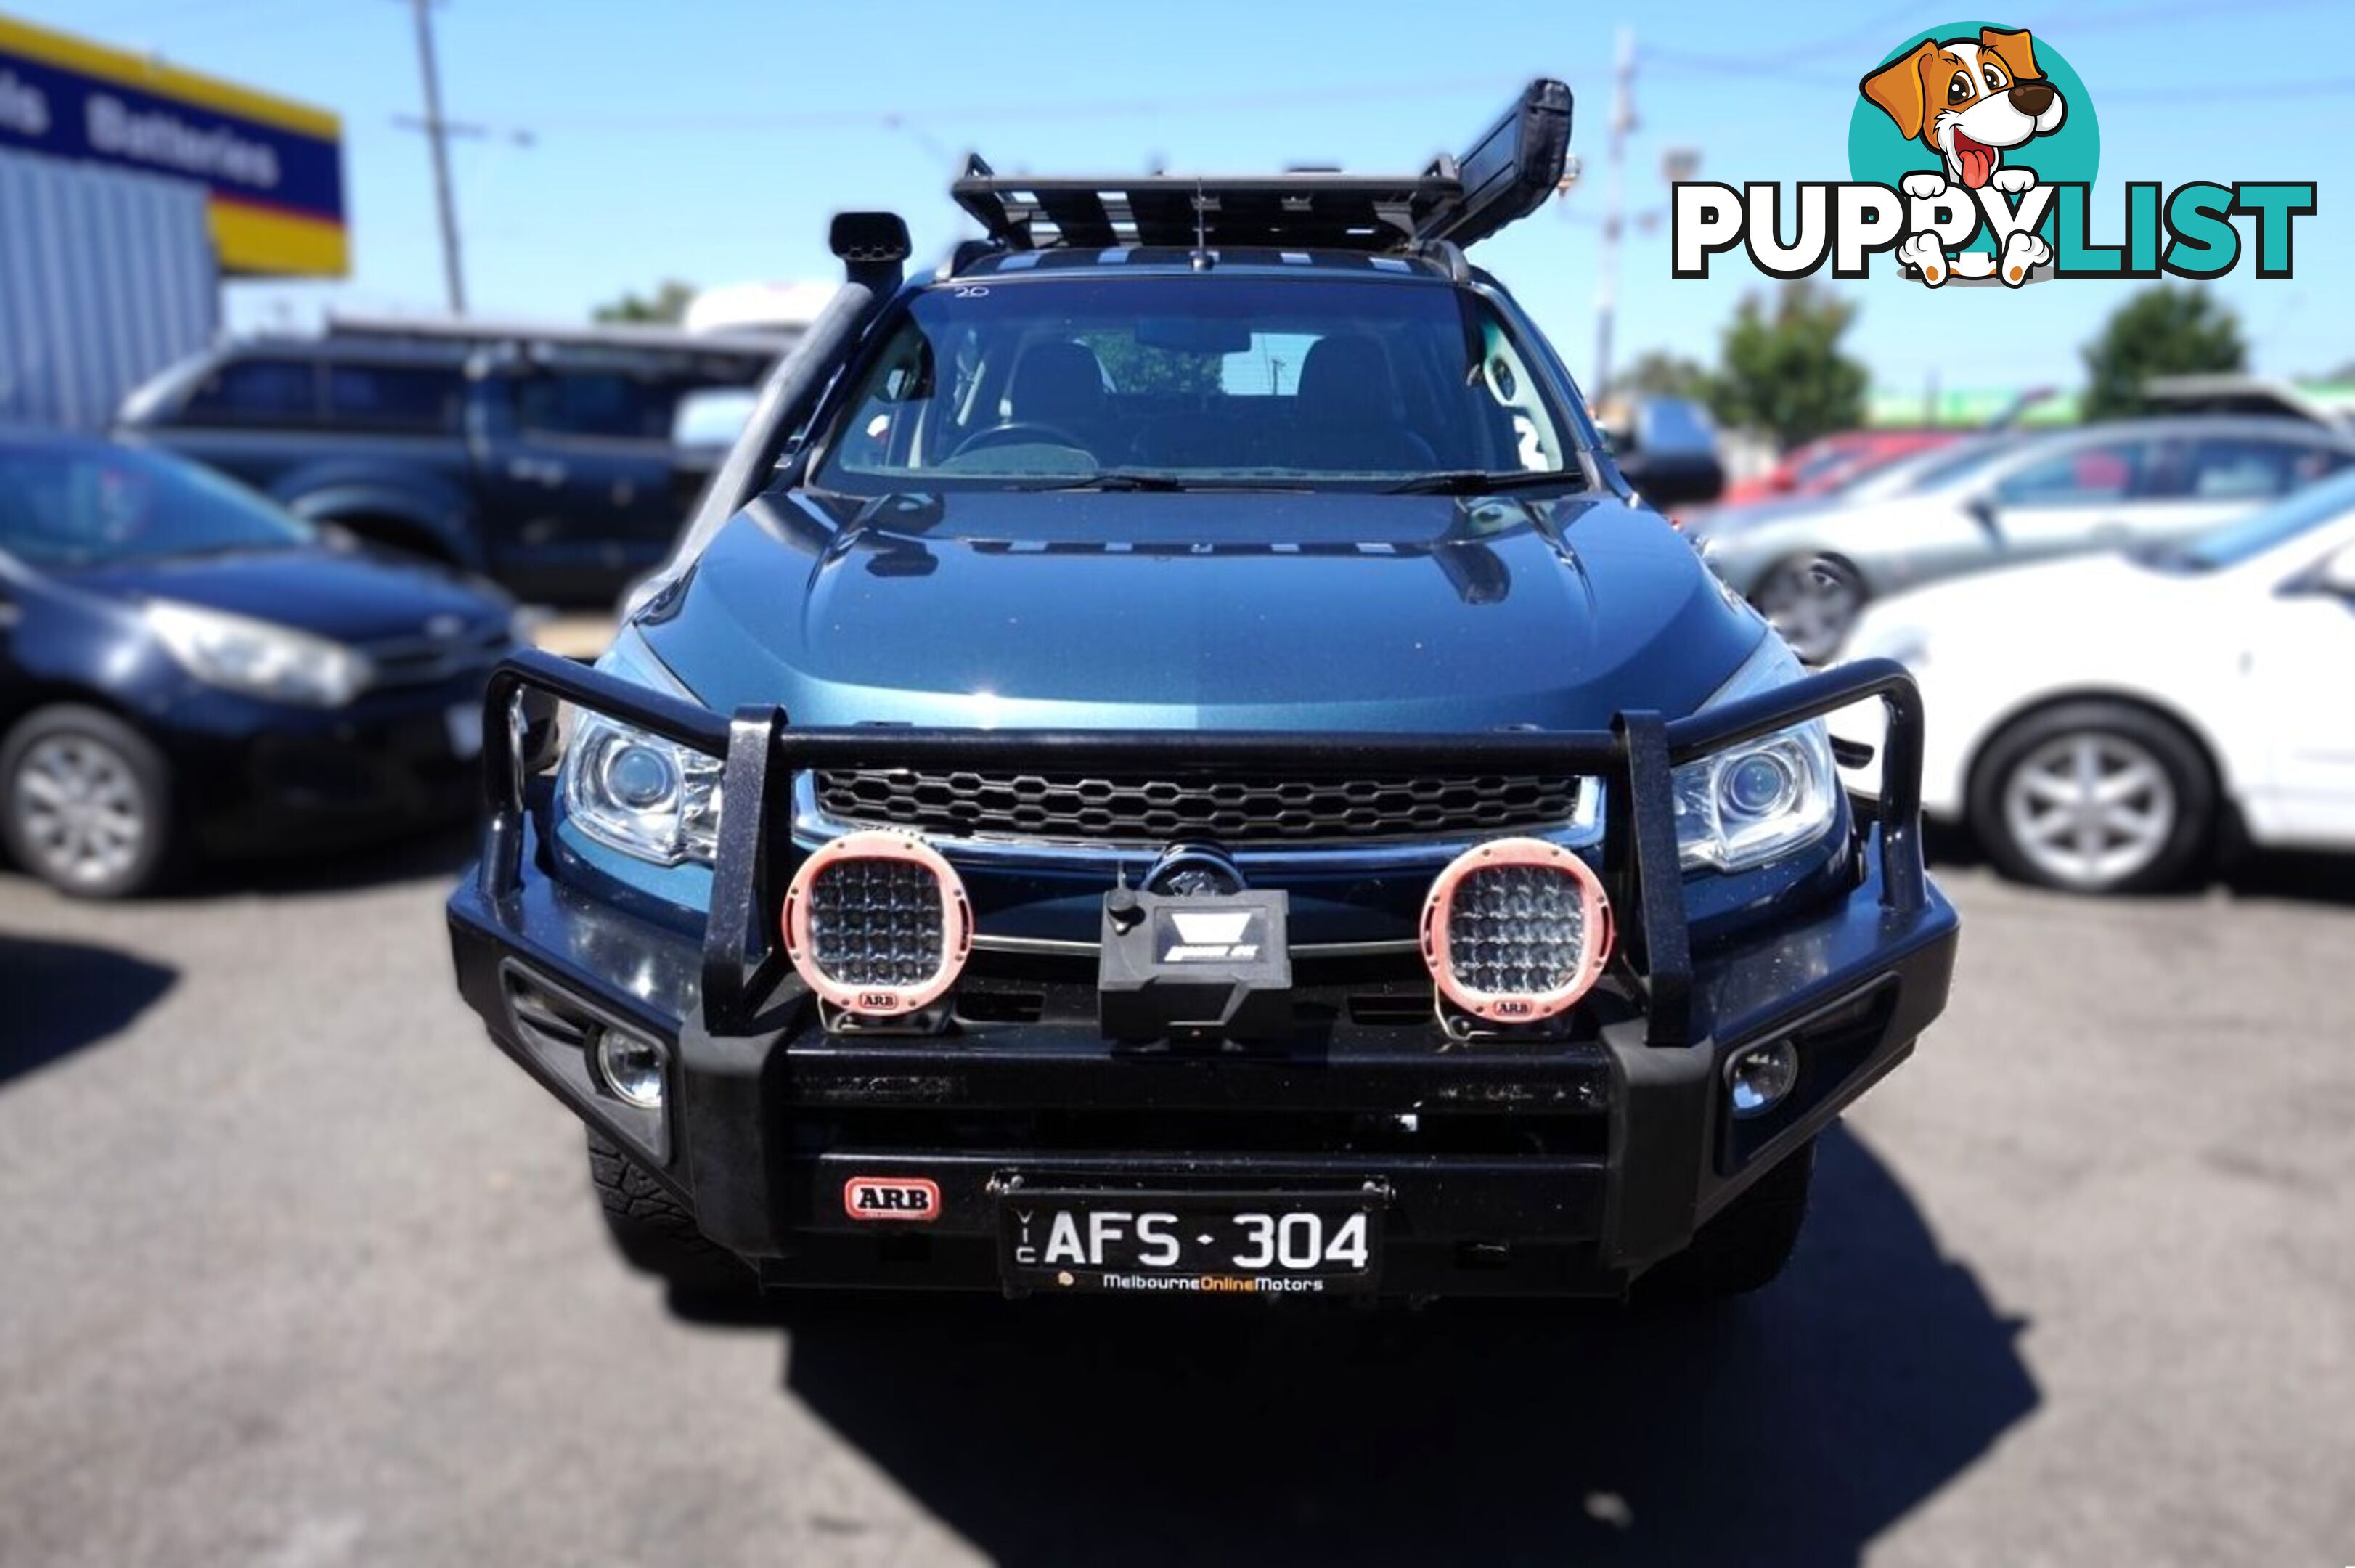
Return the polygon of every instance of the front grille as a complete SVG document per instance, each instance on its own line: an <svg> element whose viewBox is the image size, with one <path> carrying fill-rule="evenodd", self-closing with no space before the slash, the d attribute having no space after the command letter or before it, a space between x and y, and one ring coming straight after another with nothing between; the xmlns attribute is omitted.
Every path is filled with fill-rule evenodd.
<svg viewBox="0 0 2355 1568"><path fill-rule="evenodd" d="M374 667L374 684L378 687L408 686L436 683L477 670L486 672L514 646L508 628L504 623L476 626L447 637L421 636L385 641L365 647Z"/></svg>
<svg viewBox="0 0 2355 1568"><path fill-rule="evenodd" d="M826 816L846 825L902 827L932 835L1156 845L1202 836L1232 846L1417 838L1560 829L1576 817L1583 780L1527 775L1351 779L1238 777L1185 781L1129 776L1077 776L877 769L820 771L814 780L817 805Z"/></svg>

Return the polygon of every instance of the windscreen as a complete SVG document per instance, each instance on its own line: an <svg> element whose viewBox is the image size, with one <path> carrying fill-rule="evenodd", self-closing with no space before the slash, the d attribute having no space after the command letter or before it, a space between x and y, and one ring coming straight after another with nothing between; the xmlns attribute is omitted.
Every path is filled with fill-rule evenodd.
<svg viewBox="0 0 2355 1568"><path fill-rule="evenodd" d="M1423 282L1245 277L1210 273L1199 276L1020 280L944 285L918 295L892 330L833 428L815 483L826 488L868 494L911 487L1067 487L1116 478L1175 487L1399 487L1401 482L1450 475L1577 475L1561 421L1504 321L1475 292Z"/></svg>
<svg viewBox="0 0 2355 1568"><path fill-rule="evenodd" d="M251 491L198 467L150 453L102 446L0 447L0 550L31 565L68 567L240 550L290 548L313 539L308 526Z"/></svg>

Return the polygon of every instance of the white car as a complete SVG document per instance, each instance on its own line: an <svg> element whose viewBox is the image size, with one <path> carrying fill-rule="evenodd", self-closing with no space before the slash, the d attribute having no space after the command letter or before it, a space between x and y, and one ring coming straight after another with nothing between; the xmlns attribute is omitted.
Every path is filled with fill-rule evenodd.
<svg viewBox="0 0 2355 1568"><path fill-rule="evenodd" d="M1893 657L1912 667L1923 689L1927 719L1923 806L1933 817L1966 823L1998 869L2030 881L2094 893L2148 889L2179 880L2210 851L2233 816L2255 845L2355 850L2355 475L2342 475L2185 545L1999 571L1899 596L1869 608L1854 631L1852 656Z"/></svg>
<svg viewBox="0 0 2355 1568"><path fill-rule="evenodd" d="M2195 538L2355 463L2355 438L2305 421L2222 415L2123 421L1971 444L1928 455L1893 476L1817 504L1722 512L1697 528L1721 577L1773 619L1803 658L1819 664L1838 653L1862 608L1877 599L1946 578L2031 560Z"/></svg>

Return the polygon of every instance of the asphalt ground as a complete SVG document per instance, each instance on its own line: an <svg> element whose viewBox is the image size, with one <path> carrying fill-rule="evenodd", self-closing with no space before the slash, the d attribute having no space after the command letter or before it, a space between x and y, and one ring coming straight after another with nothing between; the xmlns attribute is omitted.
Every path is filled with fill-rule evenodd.
<svg viewBox="0 0 2355 1568"><path fill-rule="evenodd" d="M438 906L468 847L451 837L342 863L234 870L162 902L80 906L0 872L0 1563L22 1565L1054 1563L1273 1562L2345 1564L2355 1562L2355 861L2269 864L2202 895L2098 904L2021 891L1969 868L1941 874L1966 920L1953 1010L1825 1146L1810 1230L1783 1282L1730 1311L1648 1320L1594 1307L1341 1314L1220 1303L798 1300L753 1323L687 1322L611 1254L591 1205L576 1125L485 1043L452 993Z"/></svg>

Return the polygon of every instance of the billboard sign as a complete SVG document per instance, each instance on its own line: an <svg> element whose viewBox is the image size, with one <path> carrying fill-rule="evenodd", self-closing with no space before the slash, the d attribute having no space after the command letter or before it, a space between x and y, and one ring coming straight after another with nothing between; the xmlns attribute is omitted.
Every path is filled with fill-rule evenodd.
<svg viewBox="0 0 2355 1568"><path fill-rule="evenodd" d="M250 275L343 276L348 269L339 119L332 113L0 16L0 148L128 168L191 180L208 191L209 225L222 271Z"/></svg>

